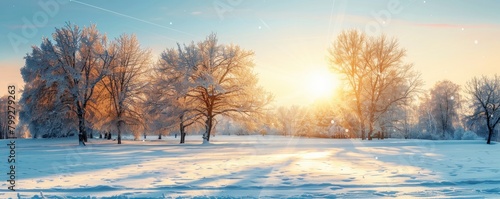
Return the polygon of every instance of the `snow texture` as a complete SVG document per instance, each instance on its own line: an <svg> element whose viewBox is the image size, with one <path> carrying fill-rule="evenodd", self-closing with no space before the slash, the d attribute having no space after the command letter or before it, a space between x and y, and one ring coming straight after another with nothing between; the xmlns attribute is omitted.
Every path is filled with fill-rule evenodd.
<svg viewBox="0 0 500 199"><path fill-rule="evenodd" d="M2 179L0 198L28 198L385 198L389 197L412 198L428 197L450 198L457 197L500 198L500 159L497 154L500 149L498 144L486 145L483 140L438 141L422 140L402 140L394 139L370 141L321 139L272 136L227 136L217 135L211 139L210 145L202 145L201 136L187 136L187 143L181 146L173 136L167 137L160 141L156 140L137 141L127 140L121 145L117 145L114 141L91 139L86 147L77 146L77 138L65 139L16 140L17 163L16 168L16 192L8 191L6 181ZM8 142L0 139L1 146L5 147ZM2 162L2 170L9 169ZM153 140L157 136L150 136Z"/></svg>

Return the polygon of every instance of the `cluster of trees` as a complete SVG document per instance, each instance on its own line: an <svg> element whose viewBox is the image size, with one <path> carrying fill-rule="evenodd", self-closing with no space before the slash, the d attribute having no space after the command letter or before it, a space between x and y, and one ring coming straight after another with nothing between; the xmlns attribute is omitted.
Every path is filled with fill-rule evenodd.
<svg viewBox="0 0 500 199"><path fill-rule="evenodd" d="M271 102L272 96L257 84L258 80L252 69L254 65L252 59L254 53L243 49L236 45L220 45L215 34L211 34L205 41L190 44L168 49L162 53L160 59L153 69L153 80L146 94L147 98L146 104L150 115L154 116L154 129L161 131L170 127L174 124L178 124L182 144L185 139L185 129L192 125L202 125L205 130L203 136L204 142L208 142L218 120L221 116L238 121L254 120L264 113L266 105Z"/></svg>
<svg viewBox="0 0 500 199"><path fill-rule="evenodd" d="M8 117L9 113L8 112L8 100L7 96L5 96L0 98L0 118L3 118L1 119L0 120L0 139L6 139L13 136L9 136L9 130ZM17 104L14 104L15 107L18 108Z"/></svg>
<svg viewBox="0 0 500 199"><path fill-rule="evenodd" d="M274 125L278 134L287 135L344 138L359 138L366 139L390 137L430 139L469 139L477 137L476 132L481 136L486 138L489 145L500 121L500 81L498 76L474 78L468 82L463 93L460 86L450 81L446 80L437 83L428 92L421 89L423 83L420 78L420 74L414 71L412 65L404 62L406 51L400 47L396 39L383 36L369 36L356 30L343 31L329 50L329 59L331 69L343 77L344 84L335 97L326 103L320 103L310 107L279 107L274 114L278 125Z"/></svg>
<svg viewBox="0 0 500 199"><path fill-rule="evenodd" d="M32 52L25 57L26 63L20 72L26 84L20 101L22 108L20 115L21 122L27 125L32 136L55 137L67 136L78 133L80 142L83 144L94 129L106 129L116 128L118 132L118 140L119 144L122 127L140 128L142 117L135 106L140 100L139 90L143 83L139 82L149 60L149 52L141 48L135 36L123 35L110 42L105 35L100 33L94 25L82 28L68 24L64 28L56 28L52 36L54 41L44 37L41 45L33 47Z"/></svg>
<svg viewBox="0 0 500 199"><path fill-rule="evenodd" d="M142 48L134 35L123 35L111 41L97 30L95 25L81 29L68 23L65 27L56 29L52 40L44 38L41 45L33 47L32 52L25 57L26 63L21 72L26 85L21 100L22 110L20 116L22 123L28 126L32 136L57 137L78 134L81 145L96 130L117 134L117 140L120 145L122 133L133 133L138 139L140 132L150 131L162 133L170 128L179 127L184 141L185 130L188 126L196 124L205 128L204 140L208 142L218 116L222 115L236 119L244 119L248 117L257 117L268 103L272 100L272 96L257 86L257 78L253 71L252 52L242 49L236 45L227 45L219 44L215 35L211 35L204 41L165 50L158 62L151 62L151 54L149 50Z"/></svg>
<svg viewBox="0 0 500 199"><path fill-rule="evenodd" d="M317 101L314 105L306 107L296 106L285 107L283 106L278 107L271 110L266 114L266 127L258 133L263 134L272 134L286 136L302 136L309 137L332 138L356 138L357 136L354 131L350 131L350 125L347 118L352 117L352 115L335 106L335 104L331 101Z"/></svg>
<svg viewBox="0 0 500 199"><path fill-rule="evenodd" d="M480 77L476 77L469 81L466 86L466 89L470 96L470 116L467 117L468 125L469 125L479 130L478 132L487 132L487 144L490 144L492 138L495 130L498 126L496 125L500 124L500 76L496 75L492 77L488 77L484 76ZM485 128L487 129L487 131L481 130Z"/></svg>
<svg viewBox="0 0 500 199"><path fill-rule="evenodd" d="M406 51L399 47L397 39L390 39L383 35L378 37L370 37L363 33L356 30L342 32L329 50L329 59L331 68L336 72L342 75L346 83L346 89L343 95L353 100L346 100L344 107L350 112L354 114L357 120L356 130L360 132L361 139L370 138L379 131L385 132L388 127L392 126L393 120L397 118L398 113L407 106L411 104L413 97L417 94L422 83L420 79L420 74L414 72L411 64L404 63L403 60L406 55Z"/></svg>
<svg viewBox="0 0 500 199"><path fill-rule="evenodd" d="M333 99L307 107L298 106L270 108L268 105L274 97L258 85L258 79L253 70L253 52L232 44L220 44L215 34L209 35L205 40L168 48L154 62L150 51L142 47L134 35L123 35L111 41L94 26L82 28L68 24L52 33L53 40L46 38L25 57L26 63L21 72L26 83L20 103L20 121L26 126L33 137L62 137L77 134L82 145L94 131L116 134L119 145L123 133L132 134L138 139L140 135L149 132L161 136L172 131L179 132L183 144L188 131L203 131L203 141L208 143L213 132L235 130L237 134L278 134L288 136L298 136L369 139L391 137L435 139L459 139L476 136L475 132L491 141L500 121L500 76L472 78L463 89L453 82L445 80L438 83L427 92L421 89L423 82L411 64L404 62L406 51L400 47L397 39L380 36L370 36L356 30L343 31L328 50L330 68L341 76L344 83Z"/></svg>
<svg viewBox="0 0 500 199"><path fill-rule="evenodd" d="M398 132L407 138L419 133L419 137L426 133L434 138L445 139L456 137L455 132L462 134L464 129L474 130L478 132L485 132L489 145L496 127L500 122L500 81L498 76L474 78L467 83L465 91L466 95L471 96L466 100L462 99L460 86L447 80L439 82L427 93L421 91L422 82L419 74L413 71L412 65L402 62L406 54L404 49L400 48L397 39L390 39L383 35L378 37L370 36L356 30L342 32L329 50L330 65L333 70L342 75L346 84L343 96L353 99L344 101L341 107L353 113L355 118L350 120L351 128L355 128L361 138L371 139L375 132ZM424 94L418 106L416 100Z"/></svg>
<svg viewBox="0 0 500 199"><path fill-rule="evenodd" d="M474 78L468 82L464 90L458 85L448 80L439 81L428 91L420 91L416 93L410 104L389 109L384 115L377 117L372 134L367 136L368 139L393 137L394 138L417 139L476 139L484 136L489 144L497 131L498 134L500 95L500 76L484 77ZM317 103L309 107L280 107L271 111L269 115L270 133L287 136L298 136L340 138L362 138L361 119L353 113L356 103L346 103L352 100L346 90L339 90L336 99Z"/></svg>

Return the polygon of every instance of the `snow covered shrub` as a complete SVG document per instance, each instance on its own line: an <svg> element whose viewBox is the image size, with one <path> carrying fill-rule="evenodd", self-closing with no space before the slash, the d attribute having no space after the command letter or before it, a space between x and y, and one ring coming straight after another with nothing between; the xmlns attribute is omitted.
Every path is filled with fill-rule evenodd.
<svg viewBox="0 0 500 199"><path fill-rule="evenodd" d="M442 140L443 138L442 139L442 134L441 134L434 132L422 132L422 134L421 132L417 138L419 139L436 140Z"/></svg>
<svg viewBox="0 0 500 199"><path fill-rule="evenodd" d="M454 131L453 135L453 139L456 140L461 140L465 132L466 131L462 128L458 128Z"/></svg>
<svg viewBox="0 0 500 199"><path fill-rule="evenodd" d="M416 138L419 139L423 139L432 140L433 138L433 133L427 132L420 132L422 133L418 134Z"/></svg>
<svg viewBox="0 0 500 199"><path fill-rule="evenodd" d="M474 140L479 138L475 132L471 131L465 131L463 134L461 139L464 140Z"/></svg>
<svg viewBox="0 0 500 199"><path fill-rule="evenodd" d="M414 139L417 138L423 133L422 130L415 126L411 128L409 132L408 138L410 139Z"/></svg>
<svg viewBox="0 0 500 199"><path fill-rule="evenodd" d="M399 132L395 132L397 133L392 133L391 136L391 138L401 139L405 139L406 138L404 134Z"/></svg>
<svg viewBox="0 0 500 199"><path fill-rule="evenodd" d="M431 135L431 139L434 140L442 140L443 138L441 134L433 133Z"/></svg>
<svg viewBox="0 0 500 199"><path fill-rule="evenodd" d="M448 133L448 131L445 135L444 140L454 140L455 139L454 132Z"/></svg>

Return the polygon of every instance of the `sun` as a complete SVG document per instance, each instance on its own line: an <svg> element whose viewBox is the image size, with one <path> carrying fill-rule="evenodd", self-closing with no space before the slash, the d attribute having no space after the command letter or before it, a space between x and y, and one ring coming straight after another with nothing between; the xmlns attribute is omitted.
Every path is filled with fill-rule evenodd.
<svg viewBox="0 0 500 199"><path fill-rule="evenodd" d="M318 70L314 71L311 71L308 75L307 77L305 89L307 90L307 93L311 99L315 100L315 99L332 97L331 96L333 95L334 91L339 85L338 79L331 72L327 70Z"/></svg>

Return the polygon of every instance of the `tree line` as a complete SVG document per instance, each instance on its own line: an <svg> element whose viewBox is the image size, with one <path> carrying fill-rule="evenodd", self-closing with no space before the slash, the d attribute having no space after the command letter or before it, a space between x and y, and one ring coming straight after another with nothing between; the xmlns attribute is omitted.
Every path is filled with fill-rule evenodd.
<svg viewBox="0 0 500 199"><path fill-rule="evenodd" d="M343 83L334 98L308 107L270 107L273 96L258 85L257 75L253 71L253 52L234 44L220 44L215 33L210 35L205 40L168 48L161 53L158 60L153 61L151 51L141 46L135 35L124 34L111 41L93 25L82 28L68 23L65 27L55 29L51 39L43 38L40 46L34 46L26 56L21 72L25 85L20 102L20 121L33 137L62 137L78 134L81 145L95 132L117 135L117 144L121 143L122 134L133 134L136 139L147 132L160 136L172 131L180 132L182 144L188 131L203 130L203 142L209 142L219 122L232 121L246 133L339 138L357 138L366 139L394 137L430 139L446 139L485 136L489 145L500 120L500 76L491 77L484 76L471 79L464 88L448 80L438 82L429 92L422 90L423 82L411 63L403 62L407 51L400 46L397 39L384 36L370 36L356 30L347 30L342 32L327 51L330 69L341 76Z"/></svg>
<svg viewBox="0 0 500 199"><path fill-rule="evenodd" d="M208 142L218 116L221 115L237 119L257 116L271 100L272 96L257 85L258 80L253 71L253 52L242 49L236 45L225 45L219 43L215 34L210 35L203 41L167 49L161 54L161 58L156 62L151 62L151 51L141 47L135 35L123 35L110 41L105 34L100 33L94 25L80 29L77 25L68 24L52 33L53 40L44 37L41 45L33 47L32 52L25 57L26 63L21 72L26 85L20 102L22 106L20 120L27 125L32 136L58 137L79 134L79 143L84 144L94 131L106 131L108 135L117 133L117 144L121 144L122 133L133 134L138 139L140 132L149 131L161 133L178 126L184 142L185 129L193 124L205 128L204 141Z"/></svg>
<svg viewBox="0 0 500 199"><path fill-rule="evenodd" d="M346 98L336 105L348 113L343 118L350 128L358 132L357 136L370 139L375 135L379 137L385 133L397 132L407 138L449 139L453 137L463 136L465 130L473 130L488 138L486 143L490 144L491 140L500 121L500 78L497 74L492 77L475 77L466 83L465 89L466 97L462 99L460 86L450 81L446 80L439 82L427 93L421 89L423 83L420 78L420 74L414 71L412 64L405 63L406 50L400 47L397 39L384 36L369 36L356 30L349 30L341 33L328 51L331 70L341 74L346 86L339 96Z"/></svg>
<svg viewBox="0 0 500 199"><path fill-rule="evenodd" d="M475 139L479 137L485 137L489 145L496 131L498 135L500 119L500 79L499 75L475 77L468 81L464 88L448 80L439 81L428 91L422 89L423 83L418 72L413 69L413 65L405 62L406 50L400 47L397 39L384 36L369 36L357 30L346 30L340 34L328 50L328 57L330 69L341 76L344 83L335 95L334 99L320 101L309 107L294 106L290 107L279 107L270 111L267 123L272 132L283 135L340 138L383 139L389 137L419 139Z"/></svg>

